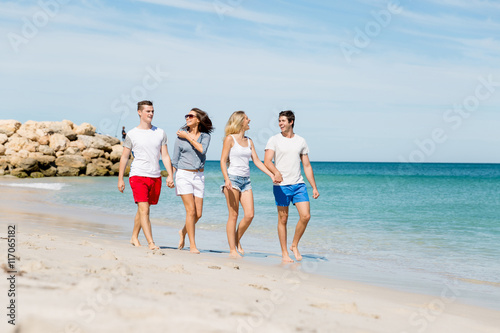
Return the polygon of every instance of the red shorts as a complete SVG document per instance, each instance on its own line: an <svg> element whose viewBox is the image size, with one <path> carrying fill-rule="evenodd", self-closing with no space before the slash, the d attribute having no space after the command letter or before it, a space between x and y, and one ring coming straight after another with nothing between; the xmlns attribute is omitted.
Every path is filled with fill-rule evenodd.
<svg viewBox="0 0 500 333"><path fill-rule="evenodd" d="M147 202L151 205L156 205L158 202L161 190L161 183L162 185L161 177L155 178L137 176L133 176L129 178L129 182L132 189L133 194L135 203L142 202Z"/></svg>

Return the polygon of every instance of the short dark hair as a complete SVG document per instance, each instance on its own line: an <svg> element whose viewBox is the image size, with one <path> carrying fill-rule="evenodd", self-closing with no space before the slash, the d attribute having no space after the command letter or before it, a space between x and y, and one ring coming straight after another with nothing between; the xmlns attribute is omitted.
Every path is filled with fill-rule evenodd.
<svg viewBox="0 0 500 333"><path fill-rule="evenodd" d="M293 120L292 127L293 129L295 122L295 116L293 112L294 111L288 110L284 110L286 111L282 111L279 113L279 117L281 117L283 116L287 118L288 122L292 122Z"/></svg>
<svg viewBox="0 0 500 333"><path fill-rule="evenodd" d="M142 109L142 106L146 106L145 105L149 106L153 106L153 103L151 101L147 100L144 100L137 103L137 109L138 111Z"/></svg>

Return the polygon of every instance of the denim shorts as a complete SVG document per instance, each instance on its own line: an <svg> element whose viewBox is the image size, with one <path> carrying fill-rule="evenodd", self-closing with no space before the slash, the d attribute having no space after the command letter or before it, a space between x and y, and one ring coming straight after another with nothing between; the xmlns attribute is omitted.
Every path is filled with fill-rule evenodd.
<svg viewBox="0 0 500 333"><path fill-rule="evenodd" d="M273 191L275 198L275 202L277 206L281 206L288 207L291 201L293 204L301 202L309 202L309 199L305 183L298 183L300 184L286 185L273 185Z"/></svg>
<svg viewBox="0 0 500 333"><path fill-rule="evenodd" d="M244 192L252 189L251 184L250 177L244 177L232 175L228 174L230 182L231 181L233 189L235 189L241 192ZM219 188L221 188L221 192L223 193L225 185L223 185Z"/></svg>

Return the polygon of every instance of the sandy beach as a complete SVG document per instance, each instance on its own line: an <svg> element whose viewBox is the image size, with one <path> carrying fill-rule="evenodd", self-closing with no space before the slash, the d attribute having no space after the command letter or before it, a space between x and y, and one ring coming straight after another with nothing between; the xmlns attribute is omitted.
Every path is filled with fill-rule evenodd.
<svg viewBox="0 0 500 333"><path fill-rule="evenodd" d="M132 226L123 221L123 230L110 230L109 226L99 223L105 219L119 219L118 216L59 206L49 203L50 196L43 189L3 187L0 196L1 207L0 252L3 275L0 285L3 314L0 326L3 332L244 332L500 332L500 311L461 304L454 299L453 286L444 287L440 296L422 295L402 292L355 282L336 280L310 273L312 263L281 265L262 265L246 258L239 260L228 259L227 253L204 253L196 255L174 249L157 242L163 249L157 251L133 247L119 235ZM15 226L15 259L16 274L9 273L8 252L9 225ZM9 323L9 304L13 298L15 305L15 326ZM16 297L9 297L8 292L14 286Z"/></svg>

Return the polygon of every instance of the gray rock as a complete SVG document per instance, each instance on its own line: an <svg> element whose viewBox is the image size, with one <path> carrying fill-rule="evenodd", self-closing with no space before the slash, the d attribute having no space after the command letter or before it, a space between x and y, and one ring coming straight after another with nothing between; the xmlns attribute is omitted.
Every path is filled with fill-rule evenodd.
<svg viewBox="0 0 500 333"><path fill-rule="evenodd" d="M89 163L87 166L86 173L87 176L105 176L109 174L109 170L106 168L93 163Z"/></svg>
<svg viewBox="0 0 500 333"><path fill-rule="evenodd" d="M22 159L20 163L17 164L17 167L22 169L26 171L27 172L31 172L38 171L39 169L37 160L33 158L24 158L26 159Z"/></svg>
<svg viewBox="0 0 500 333"><path fill-rule="evenodd" d="M5 148L11 150L9 151L18 152L24 149L29 146L30 146L31 149L31 145L33 142L26 138L19 136L11 136L9 140L4 144Z"/></svg>
<svg viewBox="0 0 500 333"><path fill-rule="evenodd" d="M8 136L9 137L15 133L21 126L21 122L14 120L0 120L0 134L4 134Z"/></svg>
<svg viewBox="0 0 500 333"><path fill-rule="evenodd" d="M78 135L78 140L82 141L88 149L89 148L93 148L102 150L107 151L111 151L111 145L107 142L102 139L103 138L84 135Z"/></svg>
<svg viewBox="0 0 500 333"><path fill-rule="evenodd" d="M111 146L117 145L120 144L121 141L117 138L107 135L97 134L93 135L97 138L99 138L106 142Z"/></svg>
<svg viewBox="0 0 500 333"><path fill-rule="evenodd" d="M88 148L83 151L82 152L82 156L84 156L86 158L92 159L96 158L101 157L104 155L104 151L99 149L92 148Z"/></svg>
<svg viewBox="0 0 500 333"><path fill-rule="evenodd" d="M40 172L46 177L53 177L55 176L57 172L57 168L50 166L49 168L45 169L41 169Z"/></svg>
<svg viewBox="0 0 500 333"><path fill-rule="evenodd" d="M55 156L39 155L34 156L32 155L31 157L36 160L38 161L39 167L45 169L52 165L55 162L56 158Z"/></svg>
<svg viewBox="0 0 500 333"><path fill-rule="evenodd" d="M65 136L61 134L57 133L50 135L49 144L50 148L57 152L58 151L65 150L69 143L69 139Z"/></svg>
<svg viewBox="0 0 500 333"><path fill-rule="evenodd" d="M39 140L38 138L38 143L41 145L49 145L50 141L50 137L47 135L42 135L44 136L40 136Z"/></svg>
<svg viewBox="0 0 500 333"><path fill-rule="evenodd" d="M17 168L10 170L10 174L13 176L20 178L26 178L28 177L28 173L22 169L20 168Z"/></svg>
<svg viewBox="0 0 500 333"><path fill-rule="evenodd" d="M30 175L31 178L43 178L44 176L45 175L41 172L31 172Z"/></svg>
<svg viewBox="0 0 500 333"><path fill-rule="evenodd" d="M112 162L106 159L102 158L92 159L92 164L94 164L100 167L108 168L112 168L110 167L114 164Z"/></svg>
<svg viewBox="0 0 500 333"><path fill-rule="evenodd" d="M38 123L38 127L43 133L51 136L54 134L60 134L64 136L70 140L76 140L77 136L72 127L73 123L69 121L65 120L60 122L56 122L46 121Z"/></svg>
<svg viewBox="0 0 500 333"><path fill-rule="evenodd" d="M79 126L75 126L74 129L75 133L78 135L94 136L96 128L90 124L88 123L83 123Z"/></svg>
<svg viewBox="0 0 500 333"><path fill-rule="evenodd" d="M65 166L58 166L57 169L57 176L65 177L70 176L78 176L80 172L80 169L78 168L69 167Z"/></svg>
<svg viewBox="0 0 500 333"><path fill-rule="evenodd" d="M55 163L58 167L67 167L79 169L83 169L86 167L87 163L86 159L82 156L78 155L66 155L56 158Z"/></svg>
<svg viewBox="0 0 500 333"><path fill-rule="evenodd" d="M37 150L45 155L53 156L55 155L55 151L50 146L46 145L40 145Z"/></svg>
<svg viewBox="0 0 500 333"><path fill-rule="evenodd" d="M80 150L78 148L74 147L68 147L64 152L65 155L72 155L79 154L80 152Z"/></svg>
<svg viewBox="0 0 500 333"><path fill-rule="evenodd" d="M10 166L10 158L12 157L8 156L0 156L0 167L6 169L9 164Z"/></svg>

